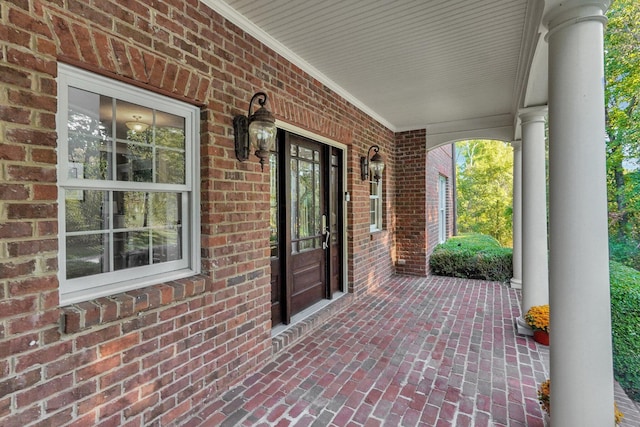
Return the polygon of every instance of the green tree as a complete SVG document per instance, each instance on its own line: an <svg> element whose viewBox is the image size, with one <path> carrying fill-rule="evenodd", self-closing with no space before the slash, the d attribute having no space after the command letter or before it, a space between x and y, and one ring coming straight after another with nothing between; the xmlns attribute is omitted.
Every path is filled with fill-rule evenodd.
<svg viewBox="0 0 640 427"><path fill-rule="evenodd" d="M456 143L457 163L456 177L457 187L457 221L458 231L462 233L480 233L492 236L505 246L512 246L512 208L513 156L511 147L506 143L499 141L471 140Z"/></svg>
<svg viewBox="0 0 640 427"><path fill-rule="evenodd" d="M640 179L637 171L640 152L640 110L639 106L640 84L640 3L636 0L614 0L608 12L609 21L605 35L605 65L606 87L605 92L607 144L607 173L609 202L610 234L614 248L622 246L633 250L639 237L640 203L638 192Z"/></svg>

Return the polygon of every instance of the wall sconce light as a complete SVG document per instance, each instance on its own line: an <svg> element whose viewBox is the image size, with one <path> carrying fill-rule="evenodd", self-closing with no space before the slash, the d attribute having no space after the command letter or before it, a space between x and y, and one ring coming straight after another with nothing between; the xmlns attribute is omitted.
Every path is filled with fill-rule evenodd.
<svg viewBox="0 0 640 427"><path fill-rule="evenodd" d="M149 125L145 123L140 121L143 117L139 115L133 115L133 117L134 121L130 121L124 122L128 129L129 129L136 132L142 132L146 130L149 126Z"/></svg>
<svg viewBox="0 0 640 427"><path fill-rule="evenodd" d="M271 149L275 141L276 133L275 119L271 112L264 107L267 100L267 95L263 92L258 92L251 99L247 116L239 115L235 116L233 121L236 157L241 162L246 161L249 157L251 145L256 148L255 155L260 159L261 169L264 170L264 164L268 158ZM252 105L257 98L260 108L252 114Z"/></svg>
<svg viewBox="0 0 640 427"><path fill-rule="evenodd" d="M369 172L378 183L382 175L382 172L384 168L384 162L382 157L379 153L379 145L373 145L368 149L367 156L360 158L361 173L361 177L363 181L369 181ZM370 156L372 150L375 152L371 158Z"/></svg>

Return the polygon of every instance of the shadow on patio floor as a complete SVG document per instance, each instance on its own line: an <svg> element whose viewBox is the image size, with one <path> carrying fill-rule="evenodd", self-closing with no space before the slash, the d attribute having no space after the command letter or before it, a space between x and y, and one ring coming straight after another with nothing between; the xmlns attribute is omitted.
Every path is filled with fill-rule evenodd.
<svg viewBox="0 0 640 427"><path fill-rule="evenodd" d="M519 292L498 283L433 276L425 278L395 276L383 288L364 297L303 339L276 355L274 361L219 398L206 403L202 410L184 425L193 426L464 426L544 426L545 422L536 395L538 385L548 377L548 349L514 332L514 321L520 314ZM633 420L640 420L634 405L625 401L621 406L626 415L625 426L640 425ZM627 398L619 388L615 400Z"/></svg>

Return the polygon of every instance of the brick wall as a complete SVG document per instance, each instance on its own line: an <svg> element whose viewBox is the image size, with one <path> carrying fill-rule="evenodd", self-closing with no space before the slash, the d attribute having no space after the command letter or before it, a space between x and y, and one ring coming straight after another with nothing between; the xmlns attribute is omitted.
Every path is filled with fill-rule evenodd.
<svg viewBox="0 0 640 427"><path fill-rule="evenodd" d="M452 166L452 145L443 146L429 151L426 148L426 131L423 129L396 134L396 161L404 166L397 172L397 180L403 184L397 187L396 198L396 246L395 253L396 269L397 273L423 276L429 273L429 257L438 241L438 206L439 196L438 192L439 176L447 177L447 235L452 236L455 221L453 214L453 186L454 172Z"/></svg>
<svg viewBox="0 0 640 427"><path fill-rule="evenodd" d="M455 222L453 184L455 177L455 171L452 165L453 145L449 144L429 151L427 158L427 204L426 213L428 220L427 258L429 257L438 243L439 234L438 225L438 205L439 201L438 186L438 182L441 175L447 179L446 201L446 234L448 237L453 235L453 230Z"/></svg>
<svg viewBox="0 0 640 427"><path fill-rule="evenodd" d="M396 138L396 156L398 163L404 165L398 172L398 180L403 184L397 188L396 200L397 204L396 219L396 231L397 235L396 258L399 262L396 267L398 273L425 276L428 271L426 245L428 234L425 212L427 205L427 165L426 132L423 128L422 130L397 133Z"/></svg>
<svg viewBox="0 0 640 427"><path fill-rule="evenodd" d="M167 425L185 418L203 399L219 393L268 361L271 355L268 240L269 180L254 158L242 164L235 160L232 133L232 116L246 112L250 98L257 90L265 90L270 96L269 107L277 118L349 146L347 190L352 194L348 217L349 289L357 295L367 291L393 272L392 256L395 222L394 134L196 0L154 2L21 0L0 3L0 373L0 417L5 425ZM56 69L59 60L202 106L201 169L202 275L66 307L59 307L57 278L56 101ZM384 177L385 231L370 235L368 185L359 179L359 158L373 144L378 144L387 161Z"/></svg>

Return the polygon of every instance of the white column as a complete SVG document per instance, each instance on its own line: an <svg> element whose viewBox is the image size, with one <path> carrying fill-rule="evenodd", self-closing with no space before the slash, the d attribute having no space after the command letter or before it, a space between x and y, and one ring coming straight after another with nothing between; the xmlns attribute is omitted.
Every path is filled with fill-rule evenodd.
<svg viewBox="0 0 640 427"><path fill-rule="evenodd" d="M550 181L550 287L551 339L552 425L557 426L614 426L612 353L608 256L604 96L603 30L606 19L603 15L609 2L582 2L564 2L544 18L548 22L549 66Z"/></svg>
<svg viewBox="0 0 640 427"><path fill-rule="evenodd" d="M522 200L521 196L522 184L522 163L521 148L522 144L520 140L516 140L511 143L513 150L513 181L512 216L513 244L513 276L510 282L512 288L517 289L522 289L522 221Z"/></svg>
<svg viewBox="0 0 640 427"><path fill-rule="evenodd" d="M528 108L521 110L520 115L522 130L522 317L532 306L549 304L548 253L546 181L545 130L545 119L547 111L546 106ZM517 320L518 332L527 335L534 334L531 329L521 317Z"/></svg>

